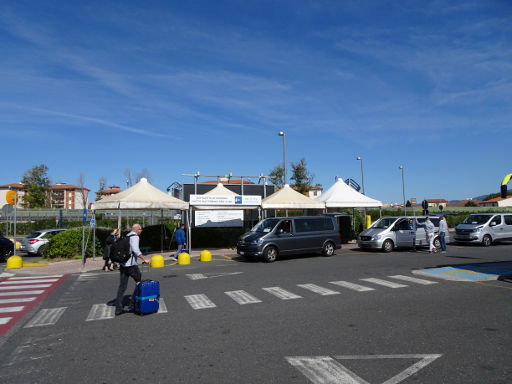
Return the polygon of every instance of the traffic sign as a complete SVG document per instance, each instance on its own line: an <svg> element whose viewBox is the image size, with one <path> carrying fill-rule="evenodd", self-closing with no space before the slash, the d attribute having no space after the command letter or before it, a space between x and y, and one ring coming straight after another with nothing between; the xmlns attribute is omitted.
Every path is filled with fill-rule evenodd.
<svg viewBox="0 0 512 384"><path fill-rule="evenodd" d="M13 214L14 210L14 209L11 205L7 204L5 204L2 208L2 213L6 216L11 216Z"/></svg>
<svg viewBox="0 0 512 384"><path fill-rule="evenodd" d="M90 227L95 227L96 225L96 221L94 216L91 216L90 223Z"/></svg>
<svg viewBox="0 0 512 384"><path fill-rule="evenodd" d="M6 194L6 200L8 204L13 205L17 202L19 201L17 192L12 190L8 190Z"/></svg>
<svg viewBox="0 0 512 384"><path fill-rule="evenodd" d="M85 207L83 210L83 224L87 223L86 222L87 214L87 210Z"/></svg>

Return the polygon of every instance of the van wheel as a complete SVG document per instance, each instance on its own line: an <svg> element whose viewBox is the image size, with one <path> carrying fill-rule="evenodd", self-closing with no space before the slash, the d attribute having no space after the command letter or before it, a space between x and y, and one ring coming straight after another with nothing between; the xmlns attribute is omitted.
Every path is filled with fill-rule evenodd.
<svg viewBox="0 0 512 384"><path fill-rule="evenodd" d="M384 241L382 248L384 252L388 253L392 251L394 247L393 241L388 239Z"/></svg>
<svg viewBox="0 0 512 384"><path fill-rule="evenodd" d="M490 236L489 235L485 235L483 238L482 243L483 246L487 247L491 245L492 244L492 240Z"/></svg>
<svg viewBox="0 0 512 384"><path fill-rule="evenodd" d="M335 251L335 247L333 243L329 241L329 242L326 243L323 248L323 252L322 250L324 256L331 256L333 255Z"/></svg>
<svg viewBox="0 0 512 384"><path fill-rule="evenodd" d="M434 247L438 249L442 248L441 247L441 243L439 237L436 237L433 242Z"/></svg>
<svg viewBox="0 0 512 384"><path fill-rule="evenodd" d="M272 262L274 262L277 258L278 253L277 248L273 246L270 246L266 248L263 255L264 260L269 263Z"/></svg>

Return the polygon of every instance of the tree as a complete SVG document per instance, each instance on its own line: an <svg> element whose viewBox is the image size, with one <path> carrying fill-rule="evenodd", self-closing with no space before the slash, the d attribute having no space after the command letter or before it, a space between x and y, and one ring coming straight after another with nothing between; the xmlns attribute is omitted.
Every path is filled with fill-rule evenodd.
<svg viewBox="0 0 512 384"><path fill-rule="evenodd" d="M82 208L87 208L88 202L88 192L86 191L85 184L85 178L83 172L80 172L78 182L78 186L80 187L81 193Z"/></svg>
<svg viewBox="0 0 512 384"><path fill-rule="evenodd" d="M147 169L143 169L143 170L136 172L136 176L135 179L137 184L142 178L146 178L150 183L152 180L152 176L148 170Z"/></svg>
<svg viewBox="0 0 512 384"><path fill-rule="evenodd" d="M49 168L45 165L41 164L26 171L22 179L25 191L24 198L24 206L27 208L44 208L47 204L47 192L50 181L47 174Z"/></svg>
<svg viewBox="0 0 512 384"><path fill-rule="evenodd" d="M131 187L133 184L132 175L131 171L129 167L127 167L124 172L125 179L127 186L127 188Z"/></svg>
<svg viewBox="0 0 512 384"><path fill-rule="evenodd" d="M473 201L468 201L463 205L466 207L476 207L479 205L477 204Z"/></svg>
<svg viewBox="0 0 512 384"><path fill-rule="evenodd" d="M412 205L410 201L408 200L407 199L406 206L407 207L411 207Z"/></svg>
<svg viewBox="0 0 512 384"><path fill-rule="evenodd" d="M296 189L301 193L304 194L311 189L314 177L314 174L312 174L307 170L307 166L305 158L303 158L297 163L291 162L292 172L291 180L294 180Z"/></svg>
<svg viewBox="0 0 512 384"><path fill-rule="evenodd" d="M284 184L284 169L281 165L276 165L272 171L269 174L270 181L275 185L281 188Z"/></svg>
<svg viewBox="0 0 512 384"><path fill-rule="evenodd" d="M100 200L102 197L101 191L102 193L106 188L107 183L107 179L105 176L101 176L99 179L99 189L97 194L96 195L96 201Z"/></svg>

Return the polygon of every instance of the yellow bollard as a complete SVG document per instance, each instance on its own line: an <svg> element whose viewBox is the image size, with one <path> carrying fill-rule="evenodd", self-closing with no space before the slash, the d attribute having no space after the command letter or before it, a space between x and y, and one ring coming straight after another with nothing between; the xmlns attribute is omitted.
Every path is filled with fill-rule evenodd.
<svg viewBox="0 0 512 384"><path fill-rule="evenodd" d="M210 251L206 250L202 250L200 254L200 261L203 262L208 262L212 260L212 256Z"/></svg>
<svg viewBox="0 0 512 384"><path fill-rule="evenodd" d="M19 250L21 246L21 245L20 241L16 241L16 250ZM9 238L9 239L13 244L14 242L14 238Z"/></svg>
<svg viewBox="0 0 512 384"><path fill-rule="evenodd" d="M178 259L178 264L181 265L186 265L190 264L190 256L188 253L184 252L183 252L179 254Z"/></svg>
<svg viewBox="0 0 512 384"><path fill-rule="evenodd" d="M162 255L158 254L151 256L151 263L150 263L152 268L160 268L164 267L164 259Z"/></svg>
<svg viewBox="0 0 512 384"><path fill-rule="evenodd" d="M371 217L372 216L368 215L366 217L366 228L369 228L371 225Z"/></svg>
<svg viewBox="0 0 512 384"><path fill-rule="evenodd" d="M20 256L14 255L16 256L12 256L7 259L7 263L6 268L9 269L13 269L22 268L23 264L22 258Z"/></svg>

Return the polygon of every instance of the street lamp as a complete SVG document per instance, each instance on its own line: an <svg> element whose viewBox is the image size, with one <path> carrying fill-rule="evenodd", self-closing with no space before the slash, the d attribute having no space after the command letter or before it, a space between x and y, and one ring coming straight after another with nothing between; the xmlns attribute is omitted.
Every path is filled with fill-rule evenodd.
<svg viewBox="0 0 512 384"><path fill-rule="evenodd" d="M286 163L286 154L285 133L282 131L281 130L278 134L278 136L282 136L283 138L283 160L284 178L284 183L286 186L287 182L287 178Z"/></svg>
<svg viewBox="0 0 512 384"><path fill-rule="evenodd" d="M400 171L401 169L402 175L402 182L403 196L404 212L404 216L406 216L406 209L405 192L404 174L404 168L401 164L399 167Z"/></svg>
<svg viewBox="0 0 512 384"><path fill-rule="evenodd" d="M362 183L363 195L365 195L364 178L363 161L364 160L360 157L356 157L358 158L355 160L360 160L361 162L361 167L362 179Z"/></svg>

